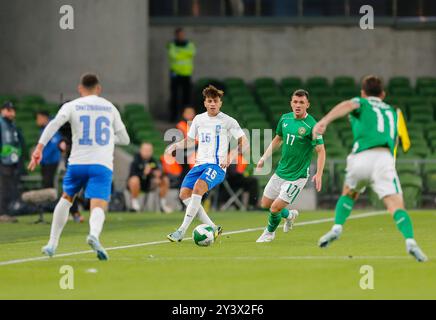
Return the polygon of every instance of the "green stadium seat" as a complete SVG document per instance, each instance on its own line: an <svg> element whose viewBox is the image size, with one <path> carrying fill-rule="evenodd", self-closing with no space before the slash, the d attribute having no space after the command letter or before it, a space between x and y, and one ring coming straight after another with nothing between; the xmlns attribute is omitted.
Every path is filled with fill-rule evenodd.
<svg viewBox="0 0 436 320"><path fill-rule="evenodd" d="M355 89L356 88L356 84L354 79L353 77L345 76L338 76L340 77L335 77L333 80L333 87L338 89L339 88L351 88Z"/></svg>
<svg viewBox="0 0 436 320"><path fill-rule="evenodd" d="M244 86L245 87L230 87L227 89L226 90L226 97L230 97L232 98L236 96L251 96L252 94L248 88Z"/></svg>
<svg viewBox="0 0 436 320"><path fill-rule="evenodd" d="M267 97L282 97L282 94L279 88L277 87L260 87L256 89L257 96L262 99L262 98Z"/></svg>
<svg viewBox="0 0 436 320"><path fill-rule="evenodd" d="M400 176L401 185L403 190L403 195L406 207L409 208L418 208L421 203L421 197L423 186L423 182L421 177L413 174L404 174Z"/></svg>
<svg viewBox="0 0 436 320"><path fill-rule="evenodd" d="M232 98L232 102L235 109L238 109L240 105L244 105L249 104L249 105L256 104L256 103L253 97L251 96L236 96Z"/></svg>
<svg viewBox="0 0 436 320"><path fill-rule="evenodd" d="M420 174L420 170L419 166L415 163L405 162L397 162L396 165L396 169L399 175L406 174L406 173L411 174L418 175Z"/></svg>
<svg viewBox="0 0 436 320"><path fill-rule="evenodd" d="M309 77L306 82L306 87L310 90L314 88L318 88L323 87L327 88L329 87L329 83L327 78L323 77Z"/></svg>
<svg viewBox="0 0 436 320"><path fill-rule="evenodd" d="M422 88L419 90L419 94L424 97L436 97L436 86L434 87L426 87Z"/></svg>
<svg viewBox="0 0 436 320"><path fill-rule="evenodd" d="M436 87L436 77L432 77L426 76L428 77L419 77L417 78L416 87L418 91L419 92L421 88L428 87Z"/></svg>
<svg viewBox="0 0 436 320"><path fill-rule="evenodd" d="M388 92L391 94L398 97L402 97L414 95L414 93L415 93L413 89L408 87L394 87Z"/></svg>
<svg viewBox="0 0 436 320"><path fill-rule="evenodd" d="M344 99L344 100L349 99L351 99L360 95L359 91L355 88L340 88L336 90L336 95Z"/></svg>
<svg viewBox="0 0 436 320"><path fill-rule="evenodd" d="M321 98L334 96L334 94L333 90L327 87L315 87L311 89L310 90L309 92L310 96L317 97Z"/></svg>
<svg viewBox="0 0 436 320"><path fill-rule="evenodd" d="M280 84L283 92L286 96L290 96L293 92L299 89L303 88L303 82L301 78L297 77L287 77L282 79Z"/></svg>
<svg viewBox="0 0 436 320"><path fill-rule="evenodd" d="M326 113L330 111L330 110L338 104L344 100L340 97L328 97L330 98L326 98L322 99L323 109L325 114Z"/></svg>
<svg viewBox="0 0 436 320"><path fill-rule="evenodd" d="M409 118L409 121L412 122L421 124L425 124L433 122L434 120L426 114L414 113L412 113Z"/></svg>
<svg viewBox="0 0 436 320"><path fill-rule="evenodd" d="M255 79L254 83L256 88L258 89L263 88L276 88L277 86L275 79L268 77L263 77Z"/></svg>
<svg viewBox="0 0 436 320"><path fill-rule="evenodd" d="M15 104L17 103L19 99L14 95L5 94L1 94L0 97L0 104L3 105L3 103L8 102L6 101L10 101L14 103Z"/></svg>
<svg viewBox="0 0 436 320"><path fill-rule="evenodd" d="M396 88L401 87L411 88L411 83L409 78L404 76L396 76L398 77L393 77L389 80L388 87L390 91L392 88Z"/></svg>
<svg viewBox="0 0 436 320"><path fill-rule="evenodd" d="M241 87L245 87L246 86L244 80L241 78L232 77L230 78L225 78L223 82L226 88L226 90L230 88L231 87L237 88Z"/></svg>
<svg viewBox="0 0 436 320"><path fill-rule="evenodd" d="M26 95L22 97L20 101L24 104L43 104L45 103L45 99L40 95L34 94L30 95Z"/></svg>

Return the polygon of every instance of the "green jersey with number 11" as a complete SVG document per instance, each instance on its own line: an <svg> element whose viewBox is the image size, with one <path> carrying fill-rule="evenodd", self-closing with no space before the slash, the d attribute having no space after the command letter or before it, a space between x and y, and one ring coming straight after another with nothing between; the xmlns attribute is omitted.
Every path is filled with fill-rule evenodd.
<svg viewBox="0 0 436 320"><path fill-rule="evenodd" d="M322 136L318 136L314 141L312 135L312 130L316 123L316 121L309 113L305 118L299 119L295 118L294 113L292 112L283 115L280 120L277 127L276 134L283 139L281 158L277 169L276 174L281 178L288 181L294 181L303 178L307 178L309 175L309 169L311 162L314 148L318 145L324 144Z"/></svg>
<svg viewBox="0 0 436 320"><path fill-rule="evenodd" d="M352 153L358 153L370 149L378 147L384 147L390 149L391 153L393 154L395 147L398 133L397 128L397 114L394 108L383 102L380 98L374 97L363 98L357 97L351 100L360 106L349 115L354 139L353 148Z"/></svg>

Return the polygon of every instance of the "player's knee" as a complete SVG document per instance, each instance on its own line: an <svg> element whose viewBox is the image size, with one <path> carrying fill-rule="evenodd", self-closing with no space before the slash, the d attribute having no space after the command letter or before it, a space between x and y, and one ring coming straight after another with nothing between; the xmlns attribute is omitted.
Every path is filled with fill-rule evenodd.
<svg viewBox="0 0 436 320"><path fill-rule="evenodd" d="M261 201L261 208L265 209L269 209L271 205L270 201L263 199Z"/></svg>
<svg viewBox="0 0 436 320"><path fill-rule="evenodd" d="M62 195L62 198L70 202L71 203L73 203L74 199L75 198L70 196L65 193Z"/></svg>
<svg viewBox="0 0 436 320"><path fill-rule="evenodd" d="M282 208L280 206L273 203L270 208L270 212L274 214L277 214L281 212Z"/></svg>
<svg viewBox="0 0 436 320"><path fill-rule="evenodd" d="M129 187L138 188L140 185L140 181L139 177L135 176L133 176L129 178L128 183Z"/></svg>
<svg viewBox="0 0 436 320"><path fill-rule="evenodd" d="M185 189L181 189L179 193L179 197L182 201L188 199L192 194L192 190Z"/></svg>

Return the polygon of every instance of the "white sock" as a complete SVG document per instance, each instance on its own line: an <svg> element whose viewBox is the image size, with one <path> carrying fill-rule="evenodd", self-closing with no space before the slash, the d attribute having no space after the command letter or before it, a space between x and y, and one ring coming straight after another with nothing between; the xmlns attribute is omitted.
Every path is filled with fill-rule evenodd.
<svg viewBox="0 0 436 320"><path fill-rule="evenodd" d="M199 209L197 213L197 218L204 224L206 224L211 226L215 228L216 226L213 222L209 217L206 212L203 206L202 207L201 203ZM191 198L189 198L182 201L186 206L188 206L191 200Z"/></svg>
<svg viewBox="0 0 436 320"><path fill-rule="evenodd" d="M337 234L340 235L342 233L343 227L342 225L336 224L332 227L332 231Z"/></svg>
<svg viewBox="0 0 436 320"><path fill-rule="evenodd" d="M92 210L89 222L90 226L90 234L98 239L101 233L105 219L105 214L103 209L97 207Z"/></svg>
<svg viewBox="0 0 436 320"><path fill-rule="evenodd" d="M182 224L179 229L180 230L184 233L185 233L189 226L190 225L197 214L198 210L201 205L202 196L194 194L193 194L189 203L187 207L183 223Z"/></svg>
<svg viewBox="0 0 436 320"><path fill-rule="evenodd" d="M52 223L51 228L50 239L48 245L56 248L58 245L60 236L68 220L69 215L69 211L72 205L67 199L61 198L55 208L53 215Z"/></svg>

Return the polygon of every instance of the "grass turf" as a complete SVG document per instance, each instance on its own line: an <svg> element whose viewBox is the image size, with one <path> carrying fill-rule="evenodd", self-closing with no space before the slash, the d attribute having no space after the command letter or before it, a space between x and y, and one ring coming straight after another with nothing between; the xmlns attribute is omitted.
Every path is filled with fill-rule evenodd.
<svg viewBox="0 0 436 320"><path fill-rule="evenodd" d="M21 218L19 224L0 224L0 299L351 299L436 299L436 245L436 213L431 211L412 211L412 216L417 240L430 258L429 263L418 263L405 253L404 241L388 214L347 221L343 237L326 250L316 247L317 239L331 227L331 222L326 222L297 226L287 235L278 230L275 242L260 244L254 243L262 231L254 231L222 236L212 247L204 248L195 246L191 240L180 243L165 243L109 251L110 262L97 262L95 254L87 253L44 260L5 265L1 262L24 258L39 257L40 248L46 243L49 232L49 225L32 225L33 217ZM139 215L109 213L101 239L106 248L165 240L165 236L181 223L182 213L167 215L148 213ZM225 232L266 226L267 216L261 212L227 212L210 214L212 218L224 227ZM85 241L88 229L87 223L79 225L69 222L61 239L57 254L90 250ZM64 264L74 267L74 290L61 290L59 284L61 278L60 269ZM361 277L360 267L367 264L374 268L374 290L362 290L359 285ZM332 212L301 212L298 223L333 217Z"/></svg>

